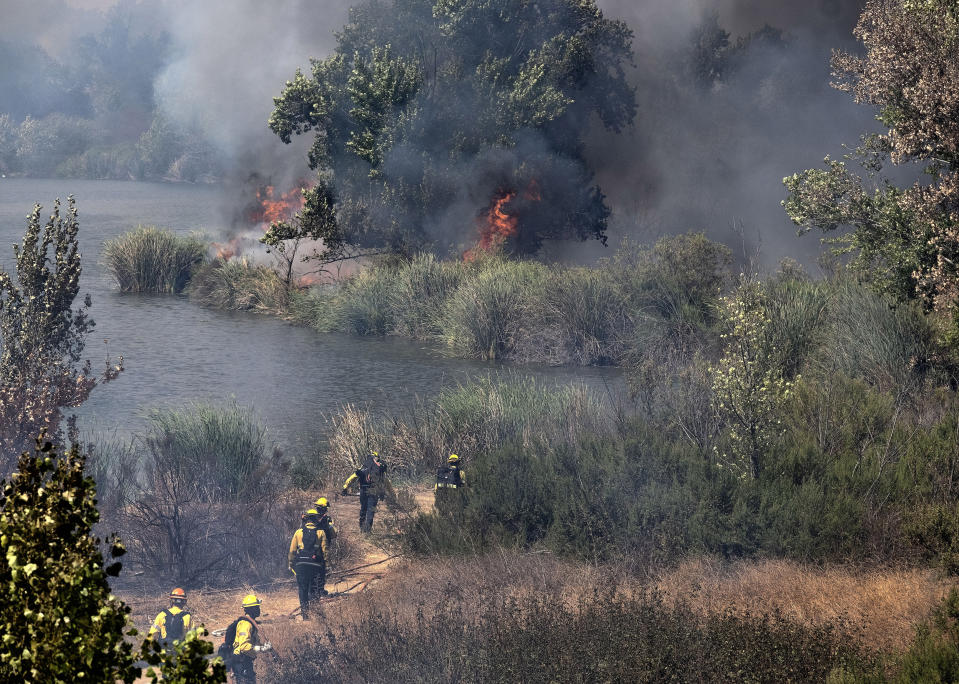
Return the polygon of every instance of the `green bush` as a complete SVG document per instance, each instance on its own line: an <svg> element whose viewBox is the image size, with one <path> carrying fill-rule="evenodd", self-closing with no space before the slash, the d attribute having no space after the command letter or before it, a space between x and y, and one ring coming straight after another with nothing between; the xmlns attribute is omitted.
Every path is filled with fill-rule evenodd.
<svg viewBox="0 0 959 684"><path fill-rule="evenodd" d="M104 243L102 258L121 291L147 293L180 293L190 280L198 266L203 262L207 249L206 243L197 236L179 236L171 231L152 227L140 226L134 230Z"/></svg>
<svg viewBox="0 0 959 684"><path fill-rule="evenodd" d="M430 339L442 335L440 317L447 300L466 276L468 267L460 262L441 262L430 254L421 254L412 258L409 263L396 270L390 297L397 334L415 339Z"/></svg>
<svg viewBox="0 0 959 684"><path fill-rule="evenodd" d="M127 553L120 540L112 536L104 546L91 532L99 520L95 484L85 473L85 459L75 447L62 455L49 443L38 442L35 452L21 454L17 471L8 482L0 482L0 555L6 560L0 567L0 596L5 607L0 616L0 681L51 682L81 681L108 684L119 681L132 682L141 674L139 660L158 667L165 681L201 684L227 681L222 663L209 664L205 657L212 653L212 645L193 631L169 654L151 638L145 640L136 652L125 636L136 636L128 621L130 609L113 595L108 578L118 576L122 564L115 560ZM105 546L110 560L106 561L100 549Z"/></svg>
<svg viewBox="0 0 959 684"><path fill-rule="evenodd" d="M491 257L488 262L480 263L475 274L465 279L449 298L442 324L442 338L448 347L458 356L491 360L510 357L525 326L536 323L531 320L539 309L548 270L545 266L531 262L508 261L499 257Z"/></svg>
<svg viewBox="0 0 959 684"><path fill-rule="evenodd" d="M286 312L290 302L290 292L283 280L272 268L239 259L229 260L217 259L201 267L194 273L187 292L192 300L204 306L226 310L281 314Z"/></svg>
<svg viewBox="0 0 959 684"><path fill-rule="evenodd" d="M9 482L0 482L0 551L6 561L0 565L0 594L4 607L0 621L0 679L10 682L17 681L45 682L82 680L93 682L131 681L135 676L131 645L124 641L129 609L112 595L107 576L117 576L121 563L111 560L108 565L101 554L100 541L92 536L92 526L98 522L95 483L84 474L85 459L75 449L61 456L47 443L20 457L18 469ZM126 552L120 541L115 539L110 543L113 560Z"/></svg>
<svg viewBox="0 0 959 684"><path fill-rule="evenodd" d="M782 413L784 435L765 455L766 464L758 479L744 478L720 464L686 430L632 418L621 433L594 427L589 420L570 418L570 409L537 407L531 398L516 401L519 412L530 410L523 421L496 423L497 400L477 391L440 402L448 412L433 429L444 433L442 419L469 427L459 439L476 447L466 451L470 485L464 510L454 518L425 513L413 521L404 542L413 553L466 553L501 545L523 548L544 547L563 555L594 561L622 560L643 565L669 562L691 553L715 553L725 557L778 556L804 561L907 560L925 556L953 569L959 537L955 500L958 435L953 405L944 405L941 416L922 429L902 417L903 407L864 381L837 376L829 385L802 378ZM566 434L548 426L578 425Z"/></svg>

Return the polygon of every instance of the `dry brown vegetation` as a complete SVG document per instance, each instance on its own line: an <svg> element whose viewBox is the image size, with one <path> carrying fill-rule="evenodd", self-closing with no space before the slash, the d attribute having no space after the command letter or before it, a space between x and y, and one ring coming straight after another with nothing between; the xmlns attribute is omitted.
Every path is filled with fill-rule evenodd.
<svg viewBox="0 0 959 684"><path fill-rule="evenodd" d="M947 593L951 583L929 570L866 568L842 566L819 567L778 560L727 562L711 558L697 558L645 578L630 576L623 568L591 566L563 561L548 553L499 552L480 557L435 559L427 562L391 560L374 569L376 574L354 577L328 589L341 591L361 580L371 580L368 586L355 587L349 595L326 600L316 621L305 623L288 618L297 608L296 587L289 581L255 588L264 605L263 635L275 645L277 661L262 655L256 668L268 682L271 672L294 653L301 653L310 638L329 631L348 633L374 614L388 615L400 631L413 627L423 606L441 606L451 595L468 612L479 611L498 598L548 597L574 607L580 598L616 586L622 593L658 592L667 604L683 603L702 616L730 613L760 615L774 612L808 627L831 623L872 651L900 651L913 639L916 626L926 619ZM193 593L189 603L198 619L212 629L225 627L236 616L241 597L254 588L240 587L231 590ZM131 600L137 625L144 628L163 605L162 597L151 601ZM365 542L356 542L364 556L359 563L384 559L388 553Z"/></svg>
<svg viewBox="0 0 959 684"><path fill-rule="evenodd" d="M913 638L916 625L927 618L934 607L940 603L955 583L928 569L864 569L841 566L816 567L783 560L742 561L729 563L707 558L689 560L655 577L651 584L669 596L687 601L695 608L705 613L728 610L758 613L778 611L787 617L805 624L845 621L868 648L895 650L902 648Z"/></svg>

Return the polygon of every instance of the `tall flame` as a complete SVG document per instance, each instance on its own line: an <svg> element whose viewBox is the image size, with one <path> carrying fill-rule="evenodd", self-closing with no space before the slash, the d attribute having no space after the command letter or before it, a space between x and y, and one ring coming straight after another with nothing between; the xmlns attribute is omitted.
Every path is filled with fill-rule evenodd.
<svg viewBox="0 0 959 684"><path fill-rule="evenodd" d="M269 185L257 191L257 199L259 206L252 210L250 216L251 222L264 225L264 231L268 229L271 223L290 220L304 205L304 199L300 185L276 197L275 186Z"/></svg>
<svg viewBox="0 0 959 684"><path fill-rule="evenodd" d="M311 185L301 180L289 191L278 194L275 187L271 185L264 186L257 190L255 199L244 214L252 230L267 232L273 222L290 221L305 204L302 191ZM241 234L233 236L224 243L213 243L212 246L216 257L226 260L242 255L245 247L255 246L257 242L256 237L250 235L251 230L244 230Z"/></svg>
<svg viewBox="0 0 959 684"><path fill-rule="evenodd" d="M481 249L488 250L500 246L508 239L516 234L518 227L518 218L507 213L504 207L516 196L515 192L507 191L501 197L493 199L491 206L480 228L480 238L477 246Z"/></svg>
<svg viewBox="0 0 959 684"><path fill-rule="evenodd" d="M516 197L517 193L511 190L500 190L492 199L486 213L480 216L478 221L479 229L479 239L476 245L464 253L463 258L468 261L475 259L480 251L491 251L503 246L508 240L517 234L519 227L519 217L508 213L507 206ZM523 200L533 202L541 201L541 192L537 182L534 178L528 185L522 196Z"/></svg>

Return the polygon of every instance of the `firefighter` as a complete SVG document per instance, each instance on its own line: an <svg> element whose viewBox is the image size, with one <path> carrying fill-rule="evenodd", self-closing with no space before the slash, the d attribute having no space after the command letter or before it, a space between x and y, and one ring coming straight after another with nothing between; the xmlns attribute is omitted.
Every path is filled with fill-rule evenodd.
<svg viewBox="0 0 959 684"><path fill-rule="evenodd" d="M295 532L291 541L288 556L289 569L295 574L297 580L302 620L310 620L310 608L314 594L325 595L326 559L327 544L325 532L319 527L320 515L317 509L311 508L305 513L303 526Z"/></svg>
<svg viewBox="0 0 959 684"><path fill-rule="evenodd" d="M434 503L437 511L443 514L451 514L462 509L464 503L463 490L466 486L465 471L460 467L458 454L450 454L445 465L441 466L437 469L436 480L434 488Z"/></svg>
<svg viewBox="0 0 959 684"><path fill-rule="evenodd" d="M227 628L220 654L225 656L225 665L232 676L235 684L255 684L256 678L254 667L254 659L258 652L270 650L272 646L268 643L261 643L257 619L260 615L261 601L253 594L248 594L242 601L244 614L238 618Z"/></svg>
<svg viewBox="0 0 959 684"><path fill-rule="evenodd" d="M353 483L358 483L360 503L359 524L361 532L370 534L377 504L388 492L391 497L396 497L392 486L386 475L387 467L385 462L376 451L371 450L364 465L353 472L343 484L342 495L347 496Z"/></svg>
<svg viewBox="0 0 959 684"><path fill-rule="evenodd" d="M169 595L171 604L170 608L165 609L157 615L149 631L149 636L157 640L168 650L172 650L173 642L182 640L191 627L191 615L186 609L187 596L183 588L174 588Z"/></svg>
<svg viewBox="0 0 959 684"><path fill-rule="evenodd" d="M337 532L333 519L328 513L329 504L328 499L324 497L320 497L314 503L314 507L318 512L320 516L318 528L323 530L326 536L327 545L329 548L336 538ZM305 520L306 514L301 518Z"/></svg>

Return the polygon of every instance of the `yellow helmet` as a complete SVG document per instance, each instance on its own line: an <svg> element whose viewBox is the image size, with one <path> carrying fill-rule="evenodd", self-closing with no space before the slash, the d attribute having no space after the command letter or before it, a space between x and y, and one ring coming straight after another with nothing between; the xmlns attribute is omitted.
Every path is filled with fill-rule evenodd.
<svg viewBox="0 0 959 684"><path fill-rule="evenodd" d="M324 497L319 497L315 502L315 506L318 508L327 508L329 504L327 499Z"/></svg>
<svg viewBox="0 0 959 684"><path fill-rule="evenodd" d="M243 608L260 607L261 606L261 602L254 593L249 595L245 596L242 602Z"/></svg>
<svg viewBox="0 0 959 684"><path fill-rule="evenodd" d="M456 454L450 454L448 458L448 463L453 463L458 462L459 458L460 457Z"/></svg>
<svg viewBox="0 0 959 684"><path fill-rule="evenodd" d="M306 516L315 515L319 515L319 514L318 510L314 508L311 508L306 511L304 515Z"/></svg>

